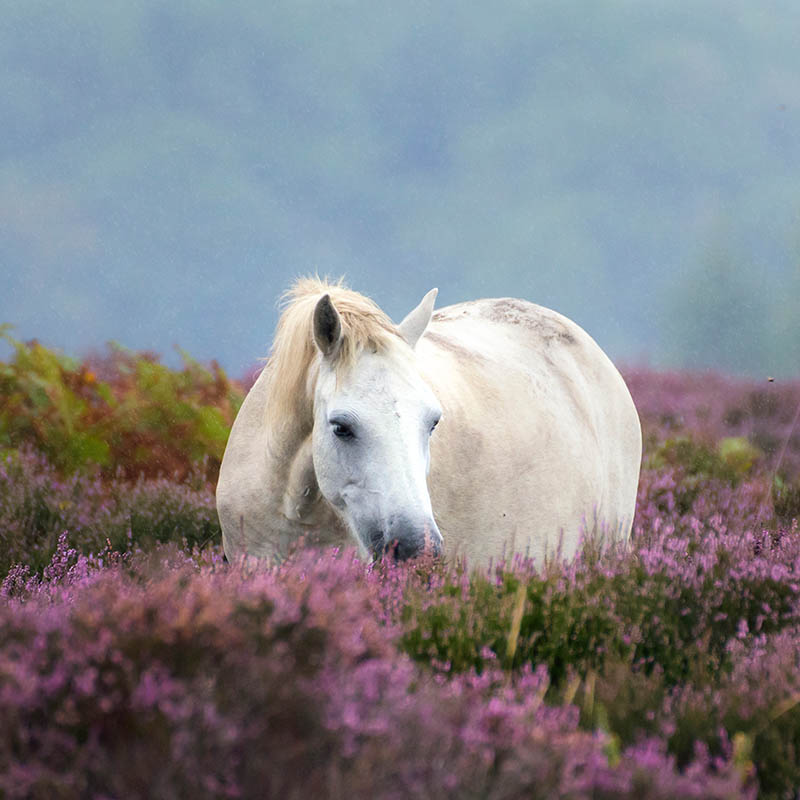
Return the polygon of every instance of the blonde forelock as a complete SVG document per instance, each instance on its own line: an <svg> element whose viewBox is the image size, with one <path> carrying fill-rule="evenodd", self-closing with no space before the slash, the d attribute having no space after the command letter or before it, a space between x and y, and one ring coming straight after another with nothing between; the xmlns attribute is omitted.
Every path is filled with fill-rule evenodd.
<svg viewBox="0 0 800 800"><path fill-rule="evenodd" d="M397 328L388 316L370 299L345 287L341 281L333 283L317 277L299 278L283 296L283 310L278 323L272 349L267 362L268 379L267 400L267 425L269 434L293 431L300 435L307 435L313 424L313 401L318 363L318 354L313 335L313 313L320 298L328 294L339 315L342 328L342 340L334 362L337 373L341 373L352 367L360 353L365 350L383 351L393 342L402 338Z"/></svg>

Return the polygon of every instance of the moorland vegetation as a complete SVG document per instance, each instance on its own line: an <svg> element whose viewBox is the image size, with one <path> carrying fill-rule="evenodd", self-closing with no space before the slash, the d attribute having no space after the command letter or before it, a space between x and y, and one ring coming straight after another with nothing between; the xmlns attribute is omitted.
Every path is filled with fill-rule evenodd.
<svg viewBox="0 0 800 800"><path fill-rule="evenodd" d="M487 572L452 563L364 564L351 552L299 550L281 563L248 570L223 563L212 489L228 431L246 386L186 357L182 369L167 369L156 357L114 347L80 361L13 339L13 353L0 372L0 797L238 797L273 796L668 798L790 797L800 789L800 423L800 382L754 382L710 374L625 371L644 426L645 454L631 546L586 552L572 564L497 563Z"/></svg>

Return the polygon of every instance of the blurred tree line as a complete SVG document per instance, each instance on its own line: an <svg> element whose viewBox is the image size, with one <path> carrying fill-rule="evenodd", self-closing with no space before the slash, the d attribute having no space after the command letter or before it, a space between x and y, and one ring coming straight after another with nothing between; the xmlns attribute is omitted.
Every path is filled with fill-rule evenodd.
<svg viewBox="0 0 800 800"><path fill-rule="evenodd" d="M173 5L154 0L124 4L32 0L4 5L0 27L0 262L4 274L0 320L18 323L18 333L76 350L114 337L134 347L184 345L202 358L217 357L233 371L265 352L275 318L274 300L293 275L307 271L343 274L399 317L435 283L448 303L476 296L514 294L554 307L580 321L615 357L664 365L709 365L740 372L796 375L800 359L797 319L800 247L800 53L796 46L800 7L789 0L703 0L690 8L664 0L592 4L571 0L503 4L310 2L237 0Z"/></svg>

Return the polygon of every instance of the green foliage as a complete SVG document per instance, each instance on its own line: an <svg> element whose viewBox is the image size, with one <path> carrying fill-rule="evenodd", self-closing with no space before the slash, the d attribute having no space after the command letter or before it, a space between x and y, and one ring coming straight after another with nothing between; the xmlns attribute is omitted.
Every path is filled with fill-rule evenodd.
<svg viewBox="0 0 800 800"><path fill-rule="evenodd" d="M524 664L546 664L554 687L560 687L572 671L582 676L620 661L634 666L645 675L656 674L668 685L676 685L692 677L697 684L711 683L727 662L726 647L742 621L767 633L770 623L759 622L763 603L783 612L786 620L795 619L793 608L794 594L783 582L767 577L730 579L730 562L721 556L701 581L702 590L695 584L677 581L668 569L648 574L642 566L627 563L625 571L613 571L598 565L590 565L567 581L563 576L534 574L524 580L525 602L512 658L507 651L514 604L521 578L519 573L501 573L495 582L477 572L465 583L445 582L434 599L425 591L407 598L403 647L414 659L430 663L449 673L482 668L497 660L512 670Z"/></svg>
<svg viewBox="0 0 800 800"><path fill-rule="evenodd" d="M776 704L772 711L762 711L754 717L752 713L738 713L747 720L747 729L754 731L751 735L752 750L750 754L752 758L751 763L758 765L763 798L785 798L787 787L800 787L800 761L797 756L800 751L800 700L797 695L788 699L788 703ZM726 725L736 725L737 719L725 719Z"/></svg>
<svg viewBox="0 0 800 800"><path fill-rule="evenodd" d="M776 517L782 524L789 524L794 520L800 520L800 479L793 481L783 479L780 475L775 475L772 487L772 495Z"/></svg>
<svg viewBox="0 0 800 800"><path fill-rule="evenodd" d="M686 475L693 478L722 480L734 485L749 472L751 467L760 454L756 447L741 437L732 437L721 440L716 447L697 440L688 435L664 440L657 445L648 460L648 466L654 469L660 469L670 465L682 468Z"/></svg>
<svg viewBox="0 0 800 800"><path fill-rule="evenodd" d="M0 337L13 346L13 356L8 363L0 362L0 395L4 399L0 413L0 450L32 445L66 474L101 467L106 477L122 474L127 477L188 474L198 462L204 462L209 481L216 476L231 425L242 400L242 389L229 381L222 369L214 362L208 369L182 352L184 368L173 371L148 353L136 354L117 345L110 346L106 356L80 361L69 358L36 342L25 343L15 340L6 329L0 329Z"/></svg>
<svg viewBox="0 0 800 800"><path fill-rule="evenodd" d="M681 480L667 494L670 503L674 502L676 510L683 515L689 512L709 481L716 480L734 486L748 473L751 463L748 458L755 458L756 448L745 440L725 439L716 448L688 435L659 441L651 438L645 460L646 467L657 471L670 467L679 469ZM663 502L657 499L663 512L671 509Z"/></svg>
<svg viewBox="0 0 800 800"><path fill-rule="evenodd" d="M745 437L729 437L720 441L717 447L717 452L721 460L733 471L734 475L740 478L748 474L756 462L762 455L761 451Z"/></svg>

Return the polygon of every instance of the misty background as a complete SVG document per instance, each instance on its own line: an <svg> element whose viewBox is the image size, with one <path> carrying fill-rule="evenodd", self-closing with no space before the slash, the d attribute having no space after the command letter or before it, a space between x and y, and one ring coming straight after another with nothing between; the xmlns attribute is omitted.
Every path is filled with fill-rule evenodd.
<svg viewBox="0 0 800 800"><path fill-rule="evenodd" d="M12 322L17 338L34 338L78 356L111 339L176 360L175 343L204 361L215 357L236 377L269 351L279 296L295 276L314 272L340 276L399 320L434 285L442 305L482 296L519 296L557 309L582 325L619 363L703 367L756 376L800 374L800 4L793 0L644 0L501 2L219 2L0 0L0 322Z"/></svg>

